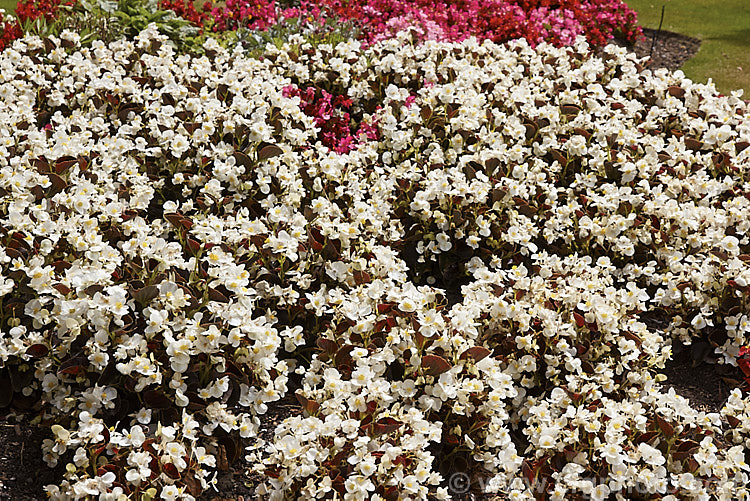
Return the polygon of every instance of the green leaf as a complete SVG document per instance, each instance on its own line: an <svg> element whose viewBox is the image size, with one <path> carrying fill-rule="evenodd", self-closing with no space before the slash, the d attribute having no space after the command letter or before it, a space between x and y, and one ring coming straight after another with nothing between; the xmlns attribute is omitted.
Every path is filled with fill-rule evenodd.
<svg viewBox="0 0 750 501"><path fill-rule="evenodd" d="M110 14L117 12L119 7L117 0L98 0L98 8L104 12Z"/></svg>

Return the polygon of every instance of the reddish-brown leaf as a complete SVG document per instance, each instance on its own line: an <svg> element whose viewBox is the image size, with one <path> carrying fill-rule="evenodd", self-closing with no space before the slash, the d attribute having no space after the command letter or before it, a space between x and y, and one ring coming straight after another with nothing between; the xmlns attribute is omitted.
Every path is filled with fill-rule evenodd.
<svg viewBox="0 0 750 501"><path fill-rule="evenodd" d="M378 314L379 313L385 313L392 310L395 305L395 303L381 303L377 305Z"/></svg>
<svg viewBox="0 0 750 501"><path fill-rule="evenodd" d="M469 357L473 359L478 362L479 361L490 355L491 351L484 347L479 346L475 346L466 350L461 354L459 358L463 360Z"/></svg>
<svg viewBox="0 0 750 501"><path fill-rule="evenodd" d="M248 169L252 168L253 164L251 160L246 154L239 151L234 151L234 157L236 161L236 164L241 165Z"/></svg>
<svg viewBox="0 0 750 501"><path fill-rule="evenodd" d="M166 213L168 214L164 214L164 218L169 221L172 225L176 227L181 227L180 223L183 217L181 214L177 213Z"/></svg>
<svg viewBox="0 0 750 501"><path fill-rule="evenodd" d="M75 357L62 362L58 371L59 374L77 375L85 372L89 361L86 357Z"/></svg>
<svg viewBox="0 0 750 501"><path fill-rule="evenodd" d="M568 118L577 116L581 112L581 107L575 104L565 104L560 107L562 114L568 116Z"/></svg>
<svg viewBox="0 0 750 501"><path fill-rule="evenodd" d="M57 160L55 164L55 171L57 174L61 174L68 170L74 164L78 163L78 159L68 156L62 157Z"/></svg>
<svg viewBox="0 0 750 501"><path fill-rule="evenodd" d="M317 338L316 344L319 348L330 355L335 354L338 349L338 344L334 341L329 339L321 338Z"/></svg>
<svg viewBox="0 0 750 501"><path fill-rule="evenodd" d="M420 111L420 115L423 121L426 122L431 118L432 114L432 109L428 106L423 106Z"/></svg>
<svg viewBox="0 0 750 501"><path fill-rule="evenodd" d="M171 400L160 390L149 390L144 393L144 401L150 406L154 408L164 409L172 406L173 404Z"/></svg>
<svg viewBox="0 0 750 501"><path fill-rule="evenodd" d="M580 314L576 312L573 312L573 316L577 326L582 328L585 324L585 318Z"/></svg>
<svg viewBox="0 0 750 501"><path fill-rule="evenodd" d="M393 432L397 430L401 427L403 423L391 417L387 417L377 420L374 424L374 431L376 435L380 435L389 433Z"/></svg>
<svg viewBox="0 0 750 501"><path fill-rule="evenodd" d="M452 366L448 361L441 357L436 355L423 355L421 363L422 367L426 368L428 374L434 376L438 376L450 370Z"/></svg>
<svg viewBox="0 0 750 501"><path fill-rule="evenodd" d="M679 99L683 97L685 94L685 90L682 88L678 86L670 86L666 89L670 95L675 97Z"/></svg>
<svg viewBox="0 0 750 501"><path fill-rule="evenodd" d="M656 415L656 420L658 425L661 430L666 436L668 439L674 435L674 429L672 425L664 419L658 415Z"/></svg>
<svg viewBox="0 0 750 501"><path fill-rule="evenodd" d="M733 416L727 414L726 418L728 423L734 428L738 427L741 423L741 421L737 418Z"/></svg>
<svg viewBox="0 0 750 501"><path fill-rule="evenodd" d="M268 145L258 150L258 160L261 161L283 154L283 150L279 147L275 145Z"/></svg>
<svg viewBox="0 0 750 501"><path fill-rule="evenodd" d="M159 292L158 287L154 285L150 285L136 290L131 291L131 294L136 301L141 304L145 305L153 299L158 296Z"/></svg>
<svg viewBox="0 0 750 501"><path fill-rule="evenodd" d="M653 439L658 436L658 432L648 432L640 435L635 441L635 443L648 443Z"/></svg>
<svg viewBox="0 0 750 501"><path fill-rule="evenodd" d="M38 359L43 357L49 353L49 349L46 345L40 344L35 344L26 349L26 354L32 357Z"/></svg>
<svg viewBox="0 0 750 501"><path fill-rule="evenodd" d="M174 464L170 463L162 463L162 471L168 476L174 479L180 478L180 475L177 469Z"/></svg>
<svg viewBox="0 0 750 501"><path fill-rule="evenodd" d="M226 295L213 288L208 288L208 296L209 300L228 304L229 300Z"/></svg>
<svg viewBox="0 0 750 501"><path fill-rule="evenodd" d="M691 150L696 151L700 150L703 147L703 143L696 139L687 137L684 139L684 143L686 148Z"/></svg>
<svg viewBox="0 0 750 501"><path fill-rule="evenodd" d="M294 394L296 398L304 410L309 414L313 414L317 412L320 406L321 405L313 400L308 399L304 397L299 391Z"/></svg>
<svg viewBox="0 0 750 501"><path fill-rule="evenodd" d="M194 239L188 238L187 241L187 247L189 251L193 254L197 254L199 252L201 245L198 241Z"/></svg>
<svg viewBox="0 0 750 501"><path fill-rule="evenodd" d="M67 182L63 178L56 174L51 172L46 174L52 185L49 188L51 196L52 195L56 194L64 190L67 186Z"/></svg>

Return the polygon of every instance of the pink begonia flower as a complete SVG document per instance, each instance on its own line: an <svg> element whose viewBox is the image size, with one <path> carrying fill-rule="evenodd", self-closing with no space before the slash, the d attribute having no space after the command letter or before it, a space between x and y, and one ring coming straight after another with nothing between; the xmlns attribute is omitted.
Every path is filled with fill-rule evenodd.
<svg viewBox="0 0 750 501"><path fill-rule="evenodd" d="M621 0L463 0L324 0L317 2L302 0L299 7L282 9L274 0L227 0L225 7L209 8L215 23L213 27L215 31L235 30L242 27L254 30L265 30L286 19L297 18L307 25L320 24L329 19L350 21L361 27L361 39L367 45L390 38L398 32L410 29L417 41L428 40L458 42L473 36L498 42L503 42L511 39L524 38L533 46L545 41L561 47L572 43L582 34L592 46L603 46L616 35L631 42L642 36L642 29L637 26L636 13Z"/></svg>
<svg viewBox="0 0 750 501"><path fill-rule="evenodd" d="M346 153L354 149L362 142L366 140L374 140L378 138L378 129L376 123L362 123L355 129L351 124L351 118L348 111L352 104L351 98L341 95L333 95L324 90L320 90L320 97L316 97L316 88L308 87L303 91L290 84L282 89L282 96L287 97L300 97L300 109L307 115L314 118L316 126L320 129L318 137L322 144L338 153Z"/></svg>

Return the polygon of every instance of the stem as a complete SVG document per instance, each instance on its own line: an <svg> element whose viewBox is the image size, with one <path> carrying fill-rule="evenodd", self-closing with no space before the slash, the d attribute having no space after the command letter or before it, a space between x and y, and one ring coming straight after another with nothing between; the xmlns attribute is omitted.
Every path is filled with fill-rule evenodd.
<svg viewBox="0 0 750 501"><path fill-rule="evenodd" d="M663 4L661 12L661 16L659 26L657 30L652 38L652 43L650 48L649 57L649 59L652 55L653 51L655 47L657 37L660 32L661 32L665 9L665 4Z"/></svg>

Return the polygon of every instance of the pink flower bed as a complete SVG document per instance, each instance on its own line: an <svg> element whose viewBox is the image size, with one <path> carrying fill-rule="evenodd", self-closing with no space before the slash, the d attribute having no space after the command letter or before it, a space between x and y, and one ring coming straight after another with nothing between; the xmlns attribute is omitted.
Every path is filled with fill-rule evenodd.
<svg viewBox="0 0 750 501"><path fill-rule="evenodd" d="M257 0L227 0L223 6L218 6L214 7L210 2L204 5L204 10L210 11L212 18L216 21L212 29L217 32L231 30L235 30L241 27L264 30L279 21L279 15L280 9L278 9L275 1Z"/></svg>
<svg viewBox="0 0 750 501"><path fill-rule="evenodd" d="M399 31L411 28L418 40L461 41L471 36L496 42L524 38L533 46L544 40L558 46L570 45L578 35L583 35L592 46L600 47L616 36L632 42L642 35L642 30L637 24L636 13L620 0L321 0L317 2L303 0L299 8L283 8L274 0L228 0L219 7L207 2L199 12L189 0L162 0L159 8L174 10L177 14L202 28L209 18L214 21L210 28L216 32L246 28L254 30L265 30L285 19L301 18L309 22L319 22L331 17L356 23L361 29L363 41L369 44L391 37ZM49 19L56 18L56 9L39 9L38 5L59 0L21 0L17 10L20 17L34 19L34 14L41 11ZM5 22L0 31L0 48L21 35L19 22Z"/></svg>
<svg viewBox="0 0 750 501"><path fill-rule="evenodd" d="M272 0L228 0L225 7L212 8L212 16L217 20L214 30L236 29L239 25L255 29L265 29L282 19L303 16L318 20L324 11L337 18L353 21L360 25L366 42L373 43L390 37L399 31L412 27L419 40L460 41L471 36L501 42L512 39L525 38L533 45L545 41L561 46L571 43L581 34L594 46L603 46L616 35L632 42L643 33L637 25L636 13L620 0L389 0L322 0L318 2L303 1L300 8L282 9Z"/></svg>

